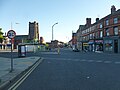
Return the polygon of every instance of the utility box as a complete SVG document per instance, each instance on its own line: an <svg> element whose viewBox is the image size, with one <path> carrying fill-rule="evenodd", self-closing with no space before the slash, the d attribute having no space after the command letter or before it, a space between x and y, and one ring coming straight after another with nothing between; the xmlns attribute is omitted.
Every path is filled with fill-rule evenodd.
<svg viewBox="0 0 120 90"><path fill-rule="evenodd" d="M26 46L24 45L18 45L18 57L26 57Z"/></svg>

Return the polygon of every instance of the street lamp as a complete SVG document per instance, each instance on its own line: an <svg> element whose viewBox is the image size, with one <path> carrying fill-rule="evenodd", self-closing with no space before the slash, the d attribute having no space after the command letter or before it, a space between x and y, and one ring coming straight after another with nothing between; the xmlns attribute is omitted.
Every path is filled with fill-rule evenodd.
<svg viewBox="0 0 120 90"><path fill-rule="evenodd" d="M11 21L11 30L14 30L14 24L21 24L17 22L16 23L12 23ZM12 38L13 45L12 43L12 49L14 49L14 44L15 44L13 40ZM17 45L15 45L15 46L16 46Z"/></svg>
<svg viewBox="0 0 120 90"><path fill-rule="evenodd" d="M59 23L58 22L54 24L53 23L52 30L52 42L53 40L53 27L57 24Z"/></svg>
<svg viewBox="0 0 120 90"><path fill-rule="evenodd" d="M94 51L95 53L96 46L96 42L95 41L96 37L94 35Z"/></svg>

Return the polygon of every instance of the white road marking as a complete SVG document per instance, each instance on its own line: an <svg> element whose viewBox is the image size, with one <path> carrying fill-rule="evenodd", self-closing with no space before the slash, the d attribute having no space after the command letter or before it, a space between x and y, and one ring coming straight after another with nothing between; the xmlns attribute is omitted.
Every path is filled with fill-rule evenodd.
<svg viewBox="0 0 120 90"><path fill-rule="evenodd" d="M112 63L112 61L104 61L104 63Z"/></svg>
<svg viewBox="0 0 120 90"><path fill-rule="evenodd" d="M81 61L84 62L88 60L83 59L79 61Z"/></svg>
<svg viewBox="0 0 120 90"><path fill-rule="evenodd" d="M56 52L40 52L43 54L59 54Z"/></svg>
<svg viewBox="0 0 120 90"><path fill-rule="evenodd" d="M98 63L104 62L101 60L97 60L99 61L95 61Z"/></svg>
<svg viewBox="0 0 120 90"><path fill-rule="evenodd" d="M114 61L109 61L105 60L107 61L99 60L95 60L83 59L73 59L67 58L69 59L65 58L46 58L44 59L52 60L56 59L57 60L66 61L70 61L81 62L85 62L92 63L93 62L98 63L111 64L120 64L120 61L112 62Z"/></svg>
<svg viewBox="0 0 120 90"><path fill-rule="evenodd" d="M81 61L79 59L75 59L74 61Z"/></svg>
<svg viewBox="0 0 120 90"><path fill-rule="evenodd" d="M119 60L118 62L113 62L116 64L120 64Z"/></svg>
<svg viewBox="0 0 120 90"><path fill-rule="evenodd" d="M88 60L88 62L94 62L94 60Z"/></svg>

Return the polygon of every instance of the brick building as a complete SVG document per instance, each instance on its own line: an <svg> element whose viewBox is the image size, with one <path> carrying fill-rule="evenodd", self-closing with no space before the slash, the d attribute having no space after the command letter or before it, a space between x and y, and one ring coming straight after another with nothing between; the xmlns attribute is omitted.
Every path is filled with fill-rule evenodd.
<svg viewBox="0 0 120 90"><path fill-rule="evenodd" d="M91 23L91 19L89 18L86 19L86 23L83 27L78 29L77 34L79 34L77 38L78 43L83 43L79 45L82 45L78 47L82 47L82 51L84 49L86 49L90 51L97 51L112 52L117 53L119 52L120 54L120 9L116 10L115 6L113 5L111 8L111 14L108 15L102 18L103 19L96 18L96 22L92 24Z"/></svg>
<svg viewBox="0 0 120 90"><path fill-rule="evenodd" d="M76 49L77 47L77 33L73 33L72 31L72 48Z"/></svg>

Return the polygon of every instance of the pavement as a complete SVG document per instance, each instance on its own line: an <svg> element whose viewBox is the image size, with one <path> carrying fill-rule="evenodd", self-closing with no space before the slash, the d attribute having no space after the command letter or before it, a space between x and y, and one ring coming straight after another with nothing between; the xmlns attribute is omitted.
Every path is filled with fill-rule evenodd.
<svg viewBox="0 0 120 90"><path fill-rule="evenodd" d="M31 56L33 57L27 57L17 58L13 58L13 71L11 72L10 73L11 69L11 58L8 58L0 57L0 90L2 90L2 88L6 86L8 84L18 76L29 69L36 63L41 60L41 61L43 60L39 57L34 56L36 57Z"/></svg>

